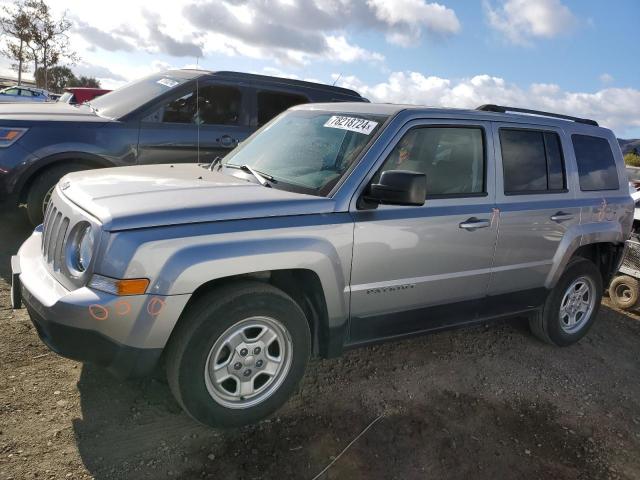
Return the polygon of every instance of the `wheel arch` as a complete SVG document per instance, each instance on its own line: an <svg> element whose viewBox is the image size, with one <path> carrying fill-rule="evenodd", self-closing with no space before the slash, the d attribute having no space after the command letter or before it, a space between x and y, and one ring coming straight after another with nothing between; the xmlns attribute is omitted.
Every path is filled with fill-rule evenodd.
<svg viewBox="0 0 640 480"><path fill-rule="evenodd" d="M565 234L553 259L553 264L544 286L549 289L553 288L573 257L581 257L592 261L600 270L605 288L619 267L626 237L621 224L617 222L598 222L579 225Z"/></svg>
<svg viewBox="0 0 640 480"><path fill-rule="evenodd" d="M317 273L310 269L298 268L274 270L247 273L214 279L206 282L196 288L183 310L182 314L173 328L173 332L177 331L185 313L189 310L190 306L203 296L215 294L215 290L222 286L249 280L258 281L270 284L280 289L292 298L303 311L308 322L312 338L312 351L315 356L330 357L338 355L342 348L343 338L333 338L329 323L329 319L324 289ZM167 343L171 342L169 337Z"/></svg>
<svg viewBox="0 0 640 480"><path fill-rule="evenodd" d="M18 193L18 203L24 203L30 187L38 176L44 172L64 164L76 164L93 168L102 168L114 166L114 164L103 157L95 154L79 151L72 151L54 154L43 158L32 165L22 176L21 181L17 184L15 189Z"/></svg>

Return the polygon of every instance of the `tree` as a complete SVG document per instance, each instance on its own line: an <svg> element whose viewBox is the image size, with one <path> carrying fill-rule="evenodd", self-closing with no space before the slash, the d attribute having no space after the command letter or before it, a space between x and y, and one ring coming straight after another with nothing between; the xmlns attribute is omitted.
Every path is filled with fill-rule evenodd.
<svg viewBox="0 0 640 480"><path fill-rule="evenodd" d="M101 86L100 81L94 77L82 76L78 77L74 77L66 86L73 87L83 87L100 88Z"/></svg>
<svg viewBox="0 0 640 480"><path fill-rule="evenodd" d="M18 1L12 5L6 5L2 7L2 18L0 18L0 29L6 38L4 47L1 52L16 63L12 65L12 69L16 70L18 74L18 85L21 85L22 73L28 71L26 63L30 58L29 51L29 46L33 40L32 2L28 1Z"/></svg>
<svg viewBox="0 0 640 480"><path fill-rule="evenodd" d="M26 0L33 12L31 20L31 41L28 45L31 53L31 58L34 63L34 72L38 71L40 65L42 69L42 83L37 84L48 90L49 79L48 72L51 67L56 66L61 59L65 58L72 64L78 60L77 54L70 49L68 33L72 25L71 21L66 18L66 13L59 19L53 19L49 6L42 0Z"/></svg>
<svg viewBox="0 0 640 480"><path fill-rule="evenodd" d="M55 66L48 69L48 84L49 86L48 90L57 93L61 93L66 86L71 86L72 83L77 80L70 68L66 66ZM35 74L36 84L44 84L44 69L40 67Z"/></svg>

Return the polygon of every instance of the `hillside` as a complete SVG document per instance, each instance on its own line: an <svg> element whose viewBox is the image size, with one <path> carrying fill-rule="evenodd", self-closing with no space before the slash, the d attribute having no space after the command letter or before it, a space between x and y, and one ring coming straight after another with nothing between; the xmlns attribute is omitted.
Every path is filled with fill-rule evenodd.
<svg viewBox="0 0 640 480"><path fill-rule="evenodd" d="M622 139L618 139L623 154L629 153L631 151L635 148L639 153L640 151L640 139L632 139L628 140Z"/></svg>

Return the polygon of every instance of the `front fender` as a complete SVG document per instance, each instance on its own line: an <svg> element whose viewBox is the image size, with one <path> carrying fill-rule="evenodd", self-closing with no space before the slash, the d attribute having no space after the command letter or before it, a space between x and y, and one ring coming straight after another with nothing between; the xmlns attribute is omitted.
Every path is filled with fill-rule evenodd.
<svg viewBox="0 0 640 480"><path fill-rule="evenodd" d="M149 292L160 295L179 295L192 293L200 286L211 281L244 274L287 269L303 269L315 272L322 286L330 325L343 322L348 318L349 292L348 287L352 252L353 224L348 213L329 214L230 221L137 230L111 233L106 249L102 252L99 273L116 278L130 278L145 277L151 280Z"/></svg>

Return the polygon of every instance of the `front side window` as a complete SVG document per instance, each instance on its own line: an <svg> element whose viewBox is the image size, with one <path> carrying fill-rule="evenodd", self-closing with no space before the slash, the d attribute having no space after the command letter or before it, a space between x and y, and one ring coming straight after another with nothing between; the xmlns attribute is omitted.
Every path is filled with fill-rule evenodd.
<svg viewBox="0 0 640 480"><path fill-rule="evenodd" d="M557 133L535 130L500 128L500 139L503 167L504 189L506 194L546 192L559 192L565 190L566 184L560 140Z"/></svg>
<svg viewBox="0 0 640 480"><path fill-rule="evenodd" d="M619 188L618 177L615 162L611 148L607 139L603 138L577 134L572 136L572 140L578 168L580 187L582 191L616 190Z"/></svg>
<svg viewBox="0 0 640 480"><path fill-rule="evenodd" d="M29 90L21 89L20 91L20 95L22 96L29 97L37 96L37 94Z"/></svg>
<svg viewBox="0 0 640 480"><path fill-rule="evenodd" d="M243 166L247 166L274 179L273 187L321 196L327 195L354 163L362 150L381 127L387 117L382 116L361 114L346 114L322 111L287 111L260 130L223 159L223 163L230 171Z"/></svg>
<svg viewBox="0 0 640 480"><path fill-rule="evenodd" d="M268 91L262 91L257 93L258 125L261 126L265 124L280 113L293 106L306 103L309 101L305 96L278 92Z"/></svg>
<svg viewBox="0 0 640 480"><path fill-rule="evenodd" d="M222 86L204 86L168 103L163 108L161 120L164 123L191 123L203 125L238 125L240 116L241 92L237 88Z"/></svg>
<svg viewBox="0 0 640 480"><path fill-rule="evenodd" d="M395 147L385 162L375 181L384 170L405 170L425 173L427 185L427 198L441 196L463 196L471 194L479 194L485 192L484 180L485 162L483 129L476 127L420 127L408 131Z"/></svg>

